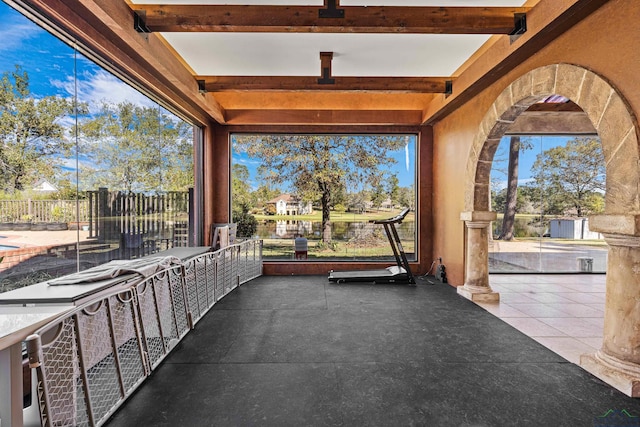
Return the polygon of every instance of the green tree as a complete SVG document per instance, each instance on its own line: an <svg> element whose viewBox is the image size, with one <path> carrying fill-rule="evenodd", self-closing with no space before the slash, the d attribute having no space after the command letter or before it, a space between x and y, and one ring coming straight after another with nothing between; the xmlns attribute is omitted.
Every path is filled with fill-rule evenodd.
<svg viewBox="0 0 640 427"><path fill-rule="evenodd" d="M504 187L501 191L492 191L492 208L496 211L504 211L505 209L508 189ZM527 201L527 193L523 190L529 187L522 187L518 188L516 201L515 208L515 213L522 213L522 208L526 205Z"/></svg>
<svg viewBox="0 0 640 427"><path fill-rule="evenodd" d="M383 182L379 182L373 186L371 193L371 201L374 207L379 209L387 198L387 193L384 187Z"/></svg>
<svg viewBox="0 0 640 427"><path fill-rule="evenodd" d="M262 184L254 192L254 198L256 201L256 207L265 209L268 202L276 197L282 193L278 188L272 188L268 185ZM272 205L274 210L273 214L275 214L275 206Z"/></svg>
<svg viewBox="0 0 640 427"><path fill-rule="evenodd" d="M255 204L254 194L252 194L249 182L250 174L247 166L235 163L232 167L232 219L237 225L237 237L251 237L257 230L257 221L254 216L248 212Z"/></svg>
<svg viewBox="0 0 640 427"><path fill-rule="evenodd" d="M507 185L504 206L502 228L499 238L506 241L511 241L514 237L515 216L518 209L518 188L519 166L519 156L521 151L532 148L530 140L516 136L510 136L508 168L507 177Z"/></svg>
<svg viewBox="0 0 640 427"><path fill-rule="evenodd" d="M347 199L347 203L349 211L353 212L362 213L366 212L367 202L371 200L367 192L363 191L360 191L355 193L349 193Z"/></svg>
<svg viewBox="0 0 640 427"><path fill-rule="evenodd" d="M343 182L342 184L337 187L334 192L332 196L332 205L334 209L337 204L345 205L347 202L347 190Z"/></svg>
<svg viewBox="0 0 640 427"><path fill-rule="evenodd" d="M387 191L390 201L395 205L399 203L400 192L399 181L398 177L394 174L387 178L386 182L387 186Z"/></svg>
<svg viewBox="0 0 640 427"><path fill-rule="evenodd" d="M0 82L0 185L3 191L11 192L24 190L26 185L34 182L41 177L53 179L58 171L61 162L57 160L67 154L74 142L65 137L65 126L61 123L63 118L74 113L74 103L61 97L51 96L37 98L31 94L29 87L29 75L17 65L13 72L3 72ZM86 108L83 103L78 110Z"/></svg>
<svg viewBox="0 0 640 427"><path fill-rule="evenodd" d="M129 191L141 191L184 190L193 184L192 146L189 125L180 121L156 108L135 105L129 102L124 102L116 105L103 103L98 113L84 120L79 127L80 132L85 138L85 155L91 159L97 167L93 170L88 170L84 175L89 187L101 186Z"/></svg>
<svg viewBox="0 0 640 427"><path fill-rule="evenodd" d="M414 186L412 185L409 187L399 187L398 194L398 202L401 206L410 208L411 210L415 209L415 193Z"/></svg>
<svg viewBox="0 0 640 427"><path fill-rule="evenodd" d="M395 160L389 155L389 150L397 150L405 146L405 138L401 136L369 135L360 136L352 135L235 135L235 147L240 152L246 152L252 157L260 158L263 162L259 169L265 178L275 183L291 182L302 201L319 200L322 207L322 240L326 243L331 242L331 231L330 214L335 193L342 187L349 188L367 183L373 187L381 182L386 173L379 167L394 164Z"/></svg>
<svg viewBox="0 0 640 427"><path fill-rule="evenodd" d="M247 166L236 163L232 167L232 212L234 217L239 214L246 213L250 210L253 205L251 192L251 188L248 182L249 180L250 174Z"/></svg>
<svg viewBox="0 0 640 427"><path fill-rule="evenodd" d="M568 141L565 146L559 146L549 149L538 155L532 169L536 185L544 195L541 199L545 204L545 213L549 213L553 206L560 210L562 214L570 214L572 210L579 217L599 211L604 207L597 199L593 197L594 193L605 193L605 164L600 141L595 138L578 137Z"/></svg>
<svg viewBox="0 0 640 427"><path fill-rule="evenodd" d="M193 126L186 122L179 119L172 115L165 113L160 122L162 139L159 147L159 151L161 156L159 160L159 172L158 176L160 181L157 188L169 191L185 191L194 186Z"/></svg>

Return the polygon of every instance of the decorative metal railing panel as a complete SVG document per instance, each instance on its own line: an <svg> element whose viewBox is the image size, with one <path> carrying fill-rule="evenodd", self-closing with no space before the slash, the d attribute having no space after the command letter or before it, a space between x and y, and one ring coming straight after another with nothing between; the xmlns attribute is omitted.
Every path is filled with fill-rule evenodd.
<svg viewBox="0 0 640 427"><path fill-rule="evenodd" d="M183 265L177 265L159 272L133 286L138 300L138 307L142 330L141 339L149 359L151 370L155 368L167 355L177 343L189 330L188 309L184 295L185 291L183 269Z"/></svg>
<svg viewBox="0 0 640 427"><path fill-rule="evenodd" d="M128 288L116 290L78 307L38 330L27 339L30 366L36 370L38 380L36 389L42 424L46 426L96 426L104 424L113 413L151 373L195 324L221 298L240 285L262 274L261 241L250 240L217 251L203 254L161 271L132 285Z"/></svg>

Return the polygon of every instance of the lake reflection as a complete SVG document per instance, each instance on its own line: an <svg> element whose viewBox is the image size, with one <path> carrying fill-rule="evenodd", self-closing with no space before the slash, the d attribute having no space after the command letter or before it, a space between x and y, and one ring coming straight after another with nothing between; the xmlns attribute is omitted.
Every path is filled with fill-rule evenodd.
<svg viewBox="0 0 640 427"><path fill-rule="evenodd" d="M257 230L258 236L263 239L292 239L297 235L301 235L310 239L319 239L321 235L321 231L322 225L321 221L281 220L268 220L259 222ZM377 225L367 222L331 222L332 238L336 240L348 240L359 236L368 229L375 228L383 229L383 225ZM402 240L413 240L415 233L415 225L414 221L407 221L397 226L398 232Z"/></svg>

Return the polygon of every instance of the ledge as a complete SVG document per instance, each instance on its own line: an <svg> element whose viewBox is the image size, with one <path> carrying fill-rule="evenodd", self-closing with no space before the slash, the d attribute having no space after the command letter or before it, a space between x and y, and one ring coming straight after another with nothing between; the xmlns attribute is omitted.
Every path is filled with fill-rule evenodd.
<svg viewBox="0 0 640 427"><path fill-rule="evenodd" d="M595 215L589 216L589 230L609 234L625 235L632 236L640 236L640 214L616 214L612 215Z"/></svg>
<svg viewBox="0 0 640 427"><path fill-rule="evenodd" d="M461 221L483 221L490 222L496 220L497 216L497 213L492 211L470 211L466 212L461 212L460 217Z"/></svg>

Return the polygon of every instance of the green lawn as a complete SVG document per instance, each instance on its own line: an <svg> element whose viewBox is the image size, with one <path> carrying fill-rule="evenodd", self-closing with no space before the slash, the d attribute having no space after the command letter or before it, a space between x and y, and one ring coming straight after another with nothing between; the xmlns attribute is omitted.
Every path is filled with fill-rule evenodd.
<svg viewBox="0 0 640 427"><path fill-rule="evenodd" d="M383 239L377 244L360 247L349 245L347 241L333 239L334 250L318 248L321 239L309 239L308 244L308 258L323 260L345 258L370 259L394 257L392 251L384 233L382 226L379 226ZM365 222L390 218L400 213L401 210L369 212L365 214L348 213L332 211L330 219L332 223L349 222ZM266 258L279 259L293 259L293 239L276 239L264 238L263 254ZM258 221L276 221L280 220L295 221L310 221L320 223L322 219L322 212L316 210L310 215L254 215ZM414 241L402 241L406 253L414 253ZM406 217L406 221L414 221L414 212L409 212Z"/></svg>
<svg viewBox="0 0 640 427"><path fill-rule="evenodd" d="M370 258L374 260L381 257L393 257L393 253L388 242L371 247L353 247L348 245L343 241L333 241L336 245L336 250L330 250L326 249L320 250L318 248L319 240L308 240L308 258L313 259L350 258L366 259ZM265 258L288 259L293 258L294 250L294 244L293 239L263 239L263 255ZM414 253L414 242L403 241L403 247L406 253L410 254Z"/></svg>

